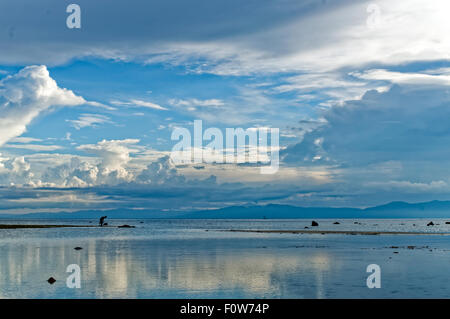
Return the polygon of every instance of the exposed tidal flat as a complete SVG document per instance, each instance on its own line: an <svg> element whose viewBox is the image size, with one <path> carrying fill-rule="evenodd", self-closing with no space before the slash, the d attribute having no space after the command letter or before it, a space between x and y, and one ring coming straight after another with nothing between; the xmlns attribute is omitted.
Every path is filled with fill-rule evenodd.
<svg viewBox="0 0 450 319"><path fill-rule="evenodd" d="M97 220L42 220L24 221L2 220L0 225L68 226L47 228L0 228L0 297L5 298L409 298L450 298L450 236L450 227L445 220L433 219L434 226L426 226L430 220L419 219L405 220L317 220L319 226L311 228L311 220L108 220L110 227L97 227ZM381 268L381 289L369 289L366 284L368 264L378 264ZM71 264L78 264L81 270L81 288L67 288L66 283L66 267ZM137 228L116 228L124 223ZM51 285L46 281L53 276L57 281Z"/></svg>
<svg viewBox="0 0 450 319"><path fill-rule="evenodd" d="M50 228L79 227L93 227L95 226L90 226L82 225L84 226L78 225L56 225L36 224L0 224L0 229L20 229L29 228L27 229L34 228Z"/></svg>

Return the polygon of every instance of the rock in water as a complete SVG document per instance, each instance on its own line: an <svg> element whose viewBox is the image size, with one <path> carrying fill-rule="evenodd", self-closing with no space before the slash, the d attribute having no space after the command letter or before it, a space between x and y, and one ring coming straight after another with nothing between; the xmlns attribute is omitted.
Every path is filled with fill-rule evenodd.
<svg viewBox="0 0 450 319"><path fill-rule="evenodd" d="M333 224L337 225L341 223L338 222L334 222Z"/></svg>
<svg viewBox="0 0 450 319"><path fill-rule="evenodd" d="M57 280L52 277L51 277L47 280L49 284L54 284L56 281Z"/></svg>
<svg viewBox="0 0 450 319"><path fill-rule="evenodd" d="M80 247L76 247L73 249L78 250L82 250L84 248Z"/></svg>
<svg viewBox="0 0 450 319"><path fill-rule="evenodd" d="M120 228L135 228L135 226L125 225L127 224L119 226L117 227Z"/></svg>
<svg viewBox="0 0 450 319"><path fill-rule="evenodd" d="M445 224L450 224L450 222L446 222Z"/></svg>
<svg viewBox="0 0 450 319"><path fill-rule="evenodd" d="M427 225L428 226L434 226L434 224L431 220Z"/></svg>
<svg viewBox="0 0 450 319"><path fill-rule="evenodd" d="M311 226L315 226L315 227L320 225L315 221L312 221Z"/></svg>

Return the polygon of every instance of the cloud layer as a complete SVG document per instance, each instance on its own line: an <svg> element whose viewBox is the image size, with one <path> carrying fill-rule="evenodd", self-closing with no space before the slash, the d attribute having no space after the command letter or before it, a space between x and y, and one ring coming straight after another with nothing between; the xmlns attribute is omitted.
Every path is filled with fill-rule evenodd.
<svg viewBox="0 0 450 319"><path fill-rule="evenodd" d="M257 72L304 71L327 71L373 63L396 64L414 61L447 59L450 46L448 35L450 28L446 13L450 7L447 0L427 1L423 0L333 1L312 0L304 1L289 0L279 1L262 0L248 2L244 5L239 1L229 1L225 4L195 0L188 3L181 0L142 2L135 0L125 2L116 0L102 6L87 0L77 1L82 10L82 28L78 30L67 29L65 25L65 3L55 0L47 0L34 3L23 0L0 3L0 26L9 32L0 33L0 63L62 63L76 57L97 56L119 59L191 64L193 70L211 72L219 74L245 74Z"/></svg>
<svg viewBox="0 0 450 319"><path fill-rule="evenodd" d="M450 72L448 66L450 47L450 24L447 13L450 6L447 0L391 0L362 1L312 0L208 1L198 0L138 1L109 1L101 5L88 0L79 0L83 18L81 30L70 30L65 27L66 3L55 0L32 1L18 0L0 3L0 86L0 187L0 198L4 200L0 208L55 209L130 207L180 210L205 207L272 202L305 205L370 205L391 200L443 198L449 193L450 176L447 172L450 136L447 120L450 116ZM175 166L168 157L170 129L177 126L189 127L195 118L222 127L280 127L284 143L291 143L283 152L280 172L267 181L255 173L252 165L223 165L207 164L194 167ZM50 112L54 107L83 105L83 109L64 117L47 138L22 137L35 119ZM64 80L85 97L103 95L99 101L113 106L87 100L57 85ZM58 83L50 76L46 66L29 66L12 75L3 68L10 70L28 64L47 64L55 67ZM100 57L102 62L89 64ZM190 85L201 77L203 81Z"/></svg>
<svg viewBox="0 0 450 319"><path fill-rule="evenodd" d="M18 137L26 131L28 125L41 113L53 106L73 106L87 103L82 97L75 95L72 91L58 87L56 81L51 78L47 69L45 66L29 66L21 70L16 74L8 76L0 81L0 147L13 138Z"/></svg>

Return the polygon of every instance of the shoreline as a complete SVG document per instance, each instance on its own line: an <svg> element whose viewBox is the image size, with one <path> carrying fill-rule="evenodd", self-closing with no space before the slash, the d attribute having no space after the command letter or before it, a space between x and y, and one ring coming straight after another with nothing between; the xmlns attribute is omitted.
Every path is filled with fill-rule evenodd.
<svg viewBox="0 0 450 319"><path fill-rule="evenodd" d="M29 224L31 225L21 224L0 224L0 229L17 229L26 228L30 229L37 228L68 228L73 227L77 228L94 227L99 227L100 229L100 226L88 225L35 225ZM107 226L102 226L105 227L109 227Z"/></svg>
<svg viewBox="0 0 450 319"><path fill-rule="evenodd" d="M411 232L407 232L385 231L349 231L341 230L343 231L335 230L337 231L323 230L241 230L231 229L229 230L222 230L229 232L240 232L263 233L268 233L291 234L333 234L356 235L436 235L449 236L450 233L441 233Z"/></svg>

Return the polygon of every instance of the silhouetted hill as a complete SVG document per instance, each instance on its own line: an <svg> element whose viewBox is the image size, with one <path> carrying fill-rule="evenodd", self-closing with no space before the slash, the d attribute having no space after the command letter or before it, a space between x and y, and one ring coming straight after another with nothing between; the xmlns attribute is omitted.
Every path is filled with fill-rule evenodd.
<svg viewBox="0 0 450 319"><path fill-rule="evenodd" d="M450 201L430 201L432 202L417 203L413 204L404 202L393 202L383 205L364 209L354 208L311 207L298 207L286 205L277 205L271 204L263 206L236 206L213 210L196 212L182 216L185 218L219 218L242 219L253 219L268 218L273 219L318 218L443 218L450 217Z"/></svg>
<svg viewBox="0 0 450 319"><path fill-rule="evenodd" d="M235 206L214 210L199 211L184 215L183 218L211 218L248 219L261 219L265 218L270 219L284 219L307 218L325 218L338 216L342 218L357 218L361 216L361 210L353 208L338 208L316 207L300 207L285 205L268 204L270 205L258 206Z"/></svg>
<svg viewBox="0 0 450 319"><path fill-rule="evenodd" d="M53 213L39 213L16 215L0 215L0 218L17 219L52 219L56 218L67 219L97 219L107 214L108 218L123 219L171 218L192 219L202 219L206 218L213 219L277 219L318 218L450 218L450 201L434 201L418 203L410 203L399 201L364 209L354 208L312 207L301 207L286 205L271 204L267 205L243 206L232 206L219 209L190 212L166 212L146 210L121 209L106 211L80 211L71 213L67 212Z"/></svg>

